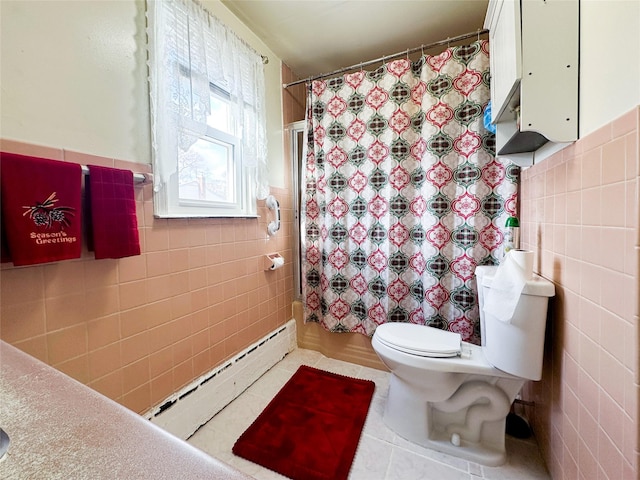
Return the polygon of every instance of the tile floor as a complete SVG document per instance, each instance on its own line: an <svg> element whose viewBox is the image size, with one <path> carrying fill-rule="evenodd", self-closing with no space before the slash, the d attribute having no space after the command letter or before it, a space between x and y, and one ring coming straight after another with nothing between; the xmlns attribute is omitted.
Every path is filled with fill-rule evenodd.
<svg viewBox="0 0 640 480"><path fill-rule="evenodd" d="M479 479L514 480L550 479L534 439L522 440L507 437L508 462L500 467L486 467L415 445L398 436L384 425L382 418L388 387L389 374L382 371L328 358L314 350L296 349L266 373L240 396L195 433L188 441L198 448L232 465L259 480L285 479L281 475L234 455L231 449L236 440L253 421L297 369L302 364L344 375L373 380L376 384L376 389L354 462L349 476L350 480L475 480Z"/></svg>

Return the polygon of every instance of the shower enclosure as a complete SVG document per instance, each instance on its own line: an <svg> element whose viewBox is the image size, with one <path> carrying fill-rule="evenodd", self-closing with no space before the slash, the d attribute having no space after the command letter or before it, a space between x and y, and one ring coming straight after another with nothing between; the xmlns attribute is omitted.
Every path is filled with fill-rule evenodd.
<svg viewBox="0 0 640 480"><path fill-rule="evenodd" d="M301 173L303 169L304 132L305 126L305 121L300 121L289 124L285 128L285 135L288 142L288 154L290 155L292 174L292 186L295 193L293 200L294 222L294 235L295 241L293 245L295 261L293 262L294 284L294 300L301 300L302 296L301 265L301 232L304 231L302 223L303 221L300 214L301 200Z"/></svg>
<svg viewBox="0 0 640 480"><path fill-rule="evenodd" d="M297 342L299 347L319 351L329 357L375 368L386 369L371 346L370 337L354 333L347 333L336 335L329 332L316 323L305 323L302 299L302 283L301 232L304 232L304 219L300 214L302 197L301 186L301 177L304 167L305 121L299 121L285 125L285 151L291 163L292 181L292 187L295 194L293 198L294 230L293 255L294 294L293 313L296 322Z"/></svg>

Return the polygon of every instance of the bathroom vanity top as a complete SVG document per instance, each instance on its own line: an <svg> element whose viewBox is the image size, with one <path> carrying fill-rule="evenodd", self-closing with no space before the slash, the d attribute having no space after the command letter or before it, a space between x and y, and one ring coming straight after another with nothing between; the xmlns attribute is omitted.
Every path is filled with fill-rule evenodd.
<svg viewBox="0 0 640 480"><path fill-rule="evenodd" d="M0 460L0 478L5 479L154 479L218 479L239 480L251 478L168 433L131 411L6 343L0 340L0 426L10 437L8 452Z"/></svg>

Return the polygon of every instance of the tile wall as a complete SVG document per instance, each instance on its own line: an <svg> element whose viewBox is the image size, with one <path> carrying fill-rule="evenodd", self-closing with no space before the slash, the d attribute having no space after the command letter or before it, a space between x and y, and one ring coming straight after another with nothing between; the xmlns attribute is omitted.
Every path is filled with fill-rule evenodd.
<svg viewBox="0 0 640 480"><path fill-rule="evenodd" d="M283 89L283 122L285 126L291 123L303 120L305 119L306 93L306 88L304 83ZM283 63L281 73L283 85L300 80L296 75L287 65Z"/></svg>
<svg viewBox="0 0 640 480"><path fill-rule="evenodd" d="M533 419L535 434L554 479L581 479L634 480L638 478L639 422L638 418L639 374L639 245L639 124L640 108L636 108L617 120L586 136L574 144L535 166L523 171L521 189L522 247L536 252L535 270L556 284L556 297L552 299L543 380L527 385L526 399L535 401L535 409L527 412Z"/></svg>
<svg viewBox="0 0 640 480"><path fill-rule="evenodd" d="M267 235L266 226L274 214L259 201L259 219L158 219L153 217L152 186L136 186L137 209L142 255L116 260L95 260L84 245L82 259L18 268L3 263L0 273L0 338L77 379L138 413L144 413L193 380L212 369L292 318L292 198L289 189L271 189L282 207L282 228L273 238ZM58 149L2 140L2 151L32 155L64 161L126 168L138 172L150 171L150 165L126 162ZM286 260L285 267L275 271L263 271L263 254L279 251Z"/></svg>

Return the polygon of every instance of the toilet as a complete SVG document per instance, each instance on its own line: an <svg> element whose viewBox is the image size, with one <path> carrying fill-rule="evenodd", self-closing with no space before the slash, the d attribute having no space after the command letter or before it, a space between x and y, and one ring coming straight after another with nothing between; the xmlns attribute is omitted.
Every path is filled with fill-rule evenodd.
<svg viewBox="0 0 640 480"><path fill-rule="evenodd" d="M507 323L483 312L483 303L498 267L480 266L476 268L482 343L481 347L462 341L459 334L426 326L407 323L386 323L377 327L372 339L372 347L391 372L389 391L384 416L385 424L403 438L419 445L489 466L499 466L506 461L505 438L505 422L512 403L526 381L541 379L548 299L555 294L554 284L535 274L524 286L511 321Z"/></svg>

